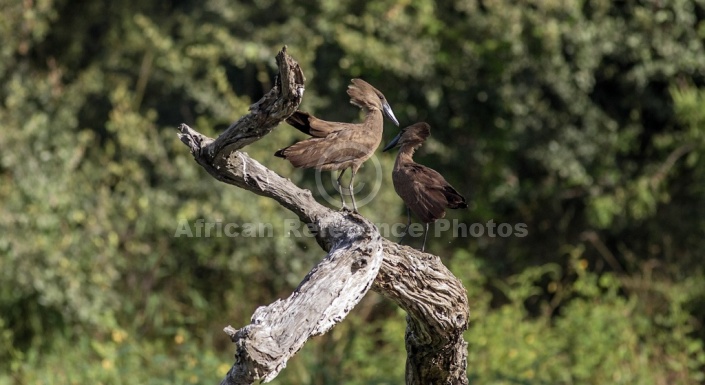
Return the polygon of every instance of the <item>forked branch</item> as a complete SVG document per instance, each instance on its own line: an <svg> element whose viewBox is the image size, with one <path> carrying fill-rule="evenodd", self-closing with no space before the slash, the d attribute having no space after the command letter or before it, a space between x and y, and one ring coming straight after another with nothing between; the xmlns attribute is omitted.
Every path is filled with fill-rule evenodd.
<svg viewBox="0 0 705 385"><path fill-rule="evenodd" d="M235 363L221 384L251 384L257 381L270 381L285 367L287 360L297 352L310 337L324 333L345 317L371 287L394 301L408 312L407 343L407 384L466 384L465 364L467 343L461 338L468 319L467 297L462 284L442 264L439 258L383 239L373 224L357 213L335 211L319 204L309 191L298 187L238 150L264 136L299 108L304 89L304 76L297 62L287 54L286 47L277 55L279 74L272 90L250 108L250 112L234 123L215 140L201 134L184 124L179 127L179 137L190 149L196 161L217 179L274 200L297 215L304 222L318 229L316 240L328 254L317 264L288 298L257 309L252 317L251 324L237 330L229 326L224 329L236 345Z"/></svg>

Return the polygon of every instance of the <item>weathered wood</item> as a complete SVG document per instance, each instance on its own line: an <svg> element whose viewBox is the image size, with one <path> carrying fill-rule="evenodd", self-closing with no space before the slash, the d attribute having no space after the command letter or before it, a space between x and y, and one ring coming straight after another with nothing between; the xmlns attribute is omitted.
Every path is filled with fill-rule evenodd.
<svg viewBox="0 0 705 385"><path fill-rule="evenodd" d="M460 385L468 383L466 372L467 344L463 338L463 333L466 329L469 317L469 309L466 290L460 281L443 264L438 256L423 253L410 247L384 240L384 260L373 289L396 303L407 312L406 348L407 350L406 385L446 384L451 385Z"/></svg>
<svg viewBox="0 0 705 385"><path fill-rule="evenodd" d="M280 74L273 89L250 108L250 113L234 123L215 140L201 134L184 124L179 127L179 137L190 149L196 161L218 180L275 200L317 230L315 239L328 254L304 279L291 296L256 310L250 324L238 330L230 326L224 329L236 345L236 362L220 384L251 384L257 381L271 381L286 365L287 360L299 350L309 337L324 333L343 319L373 285L375 290L393 300L408 312L407 343L407 384L465 384L466 342L461 338L468 319L467 298L462 284L442 264L439 258L383 239L372 223L356 213L334 211L316 202L310 191L298 187L238 150L264 136L297 109L302 97L304 76L295 60L283 49L277 57Z"/></svg>
<svg viewBox="0 0 705 385"><path fill-rule="evenodd" d="M276 126L295 112L300 104L305 90L304 83L305 77L299 65L292 57L288 55L285 46L276 56L279 72L274 83L274 87L257 102L249 107L250 112L232 124L215 140L200 134L183 124L179 128L181 141L189 147L197 162L218 179L222 174L218 171L225 166L230 154L260 139L273 130Z"/></svg>
<svg viewBox="0 0 705 385"><path fill-rule="evenodd" d="M363 221L344 219L339 223L330 225L345 227L349 233L340 234L329 253L304 279L290 297L284 300L279 300L268 306L258 308L252 317L252 323L237 331L229 326L225 330L236 345L235 363L221 384L225 385L250 384L257 380L270 381L285 367L288 359L296 353L311 336L323 334L346 316L363 297L374 281L382 261L381 238L372 225Z"/></svg>

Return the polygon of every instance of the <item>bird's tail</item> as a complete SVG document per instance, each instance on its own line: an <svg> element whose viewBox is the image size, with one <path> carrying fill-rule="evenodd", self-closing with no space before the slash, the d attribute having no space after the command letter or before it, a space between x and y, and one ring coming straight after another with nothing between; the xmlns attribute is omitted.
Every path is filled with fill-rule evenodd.
<svg viewBox="0 0 705 385"><path fill-rule="evenodd" d="M451 186L447 186L447 187L443 192L448 202L448 207L452 209L463 209L468 207L466 199L461 195L453 188Z"/></svg>
<svg viewBox="0 0 705 385"><path fill-rule="evenodd" d="M286 156L285 151L288 149L286 148L278 150L273 154L277 157L278 157L286 159Z"/></svg>
<svg viewBox="0 0 705 385"><path fill-rule="evenodd" d="M286 122L298 130L308 135L312 135L311 130L311 124L310 119L313 118L310 114L302 111L296 110L290 117L286 119Z"/></svg>

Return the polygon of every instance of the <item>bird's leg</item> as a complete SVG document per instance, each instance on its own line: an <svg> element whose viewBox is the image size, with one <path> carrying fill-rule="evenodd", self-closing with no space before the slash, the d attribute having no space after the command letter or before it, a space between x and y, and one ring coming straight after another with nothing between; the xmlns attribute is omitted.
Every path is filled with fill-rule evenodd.
<svg viewBox="0 0 705 385"><path fill-rule="evenodd" d="M353 207L354 212L358 212L354 195L353 185L356 172L356 171L353 167L352 171L352 174L349 185L349 190L352 201Z"/></svg>
<svg viewBox="0 0 705 385"><path fill-rule="evenodd" d="M424 252L425 248L425 245L429 228L429 223L426 223L426 228L424 234L424 239L421 251Z"/></svg>
<svg viewBox="0 0 705 385"><path fill-rule="evenodd" d="M408 231L411 221L410 214L410 210L408 206L406 206L407 216L407 223L403 233L401 237L398 241L399 244L402 244L403 239L405 238L408 233Z"/></svg>
<svg viewBox="0 0 705 385"><path fill-rule="evenodd" d="M336 181L337 183L338 192L339 192L342 204L342 206L341 210L346 209L347 209L343 194L341 183L341 179L346 169L342 169L344 170L341 170L338 177Z"/></svg>

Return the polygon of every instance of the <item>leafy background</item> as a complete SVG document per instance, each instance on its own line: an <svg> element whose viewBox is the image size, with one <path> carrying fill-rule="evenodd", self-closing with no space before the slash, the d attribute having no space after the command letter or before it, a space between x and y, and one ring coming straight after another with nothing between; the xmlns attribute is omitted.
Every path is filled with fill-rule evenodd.
<svg viewBox="0 0 705 385"><path fill-rule="evenodd" d="M432 137L415 159L441 171L471 202L471 209L447 216L463 223L526 223L527 237L432 237L428 245L466 285L471 305L468 374L474 384L702 384L705 380L705 282L702 262L705 240L705 3L701 0L553 1L464 0L296 1L149 1L77 2L65 0L1 1L0 29L0 349L0 384L178 384L217 383L232 364L232 347L222 327L246 325L255 308L287 295L324 254L311 238L286 237L283 222L295 217L271 201L217 182L196 165L174 130L182 121L214 137L272 86L275 54L285 43L306 72L307 89L302 108L330 120L352 121L361 117L343 92L351 77L363 77L385 93L402 125L424 120L432 124ZM405 313L372 292L338 327L309 342L272 384L397 384L403 382ZM179 221L271 222L274 238L173 237ZM246 151L275 171L316 192L314 172L295 170L271 153L302 136L284 124ZM378 154L386 184L362 213L376 223L404 222L404 211L388 180L394 154ZM371 180L374 168L366 167L359 181ZM397 133L388 123L386 140Z"/></svg>

